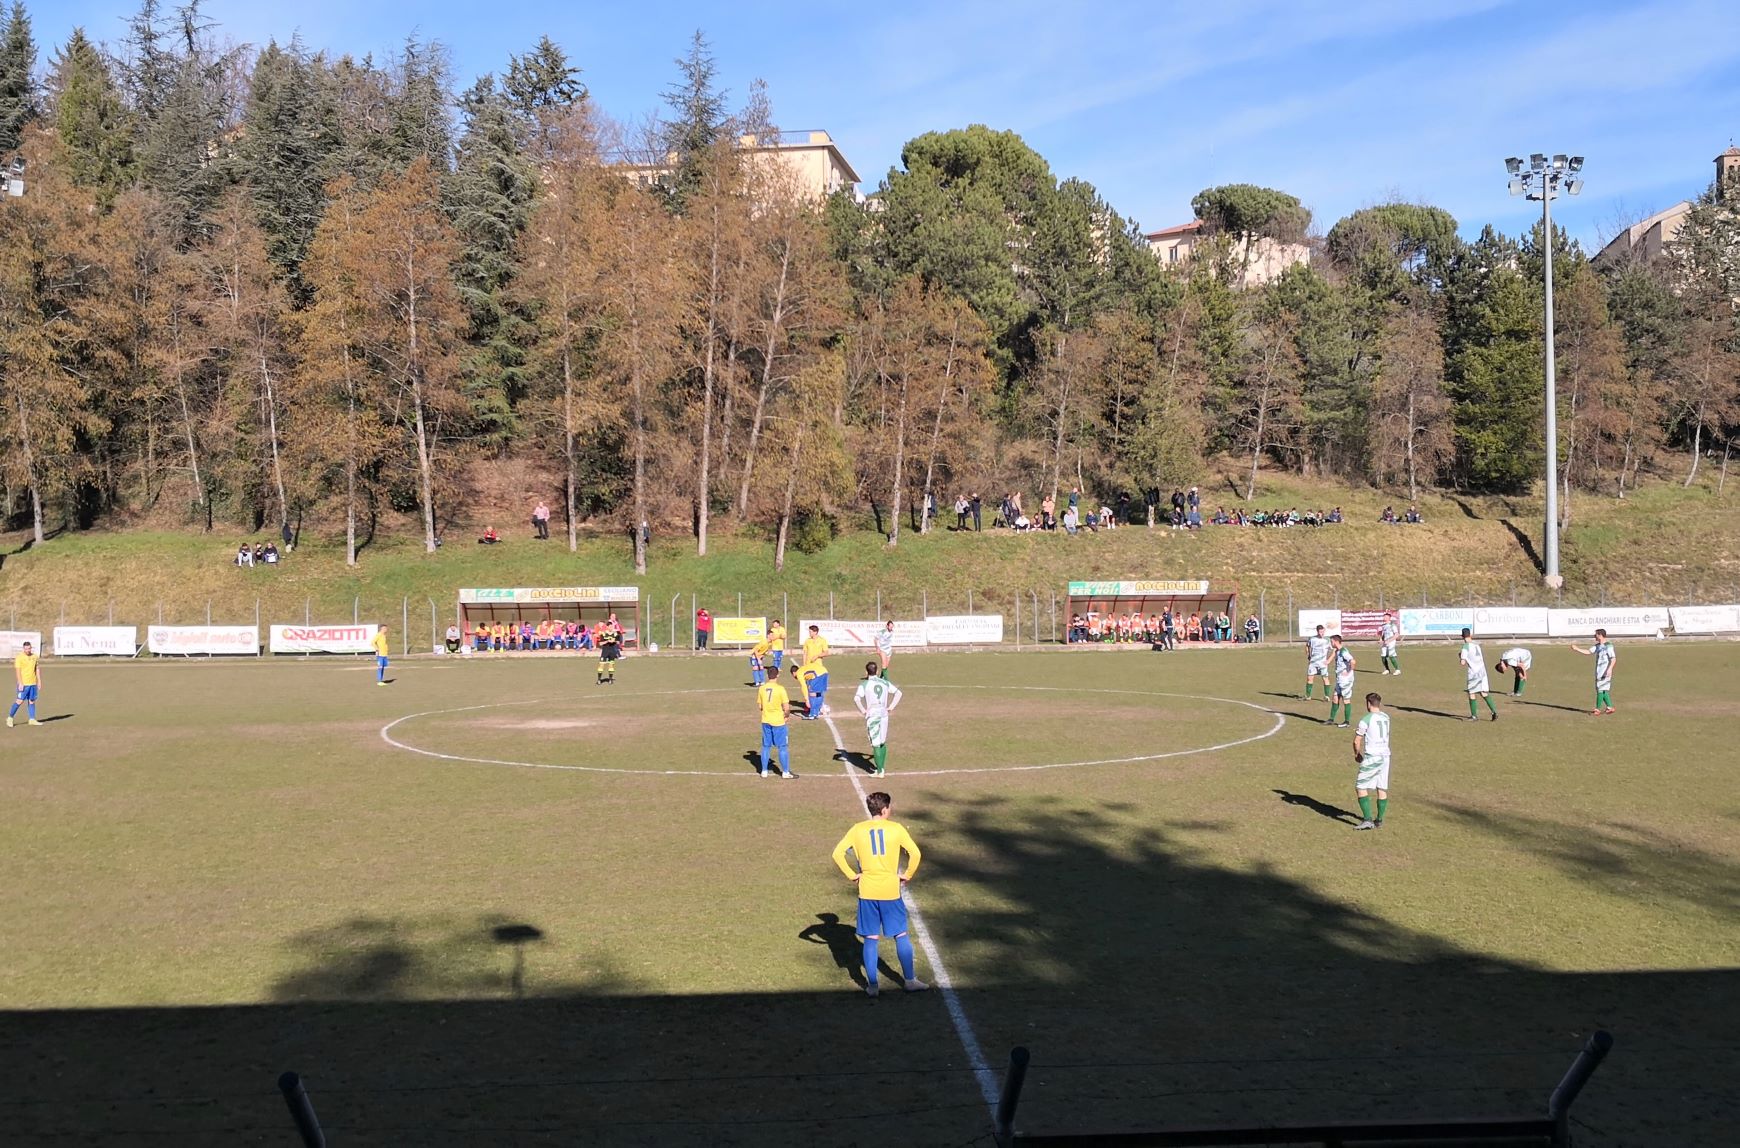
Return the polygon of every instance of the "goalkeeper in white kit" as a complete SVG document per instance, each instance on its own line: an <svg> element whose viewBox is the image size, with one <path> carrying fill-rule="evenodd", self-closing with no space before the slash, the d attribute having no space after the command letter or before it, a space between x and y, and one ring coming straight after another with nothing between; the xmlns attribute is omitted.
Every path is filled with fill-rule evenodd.
<svg viewBox="0 0 1740 1148"><path fill-rule="evenodd" d="M867 662L865 666L865 679L861 681L854 695L854 704L864 718L871 748L875 775L881 776L885 773L887 754L887 738L890 716L902 698L902 691L890 681L881 676L881 666L876 662Z"/></svg>

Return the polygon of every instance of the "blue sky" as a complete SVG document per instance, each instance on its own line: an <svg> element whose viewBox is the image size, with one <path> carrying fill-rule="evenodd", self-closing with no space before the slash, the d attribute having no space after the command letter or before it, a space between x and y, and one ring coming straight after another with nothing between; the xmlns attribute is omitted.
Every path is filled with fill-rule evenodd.
<svg viewBox="0 0 1740 1148"><path fill-rule="evenodd" d="M1534 216L1529 204L1507 198L1501 161L1506 155L1562 151L1588 156L1584 196L1562 204L1555 217L1585 244L1708 186L1714 156L1740 134L1740 3L1730 0L1661 0L1655 3L1468 0L1222 0L1187 4L1128 1L884 3L665 2L551 4L303 0L285 5L209 0L205 9L232 41L254 44L298 33L313 48L386 54L413 31L449 44L461 80L500 68L546 33L567 49L605 112L634 121L654 110L693 29L702 28L713 42L724 87L737 99L755 77L767 80L780 127L828 129L872 191L914 134L980 122L1018 132L1063 176L1086 178L1119 210L1150 231L1188 220L1191 195L1212 183L1251 182L1288 189L1313 209L1320 229L1357 207L1400 197L1450 209L1470 234L1489 221L1516 233ZM98 39L119 40L132 0L28 0L44 56L77 24Z"/></svg>

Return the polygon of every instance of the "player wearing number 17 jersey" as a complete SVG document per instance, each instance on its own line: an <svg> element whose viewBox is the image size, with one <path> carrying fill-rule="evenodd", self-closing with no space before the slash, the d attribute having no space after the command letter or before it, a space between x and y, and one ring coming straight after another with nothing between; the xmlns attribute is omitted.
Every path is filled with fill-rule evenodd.
<svg viewBox="0 0 1740 1148"><path fill-rule="evenodd" d="M902 698L902 691L879 673L877 662L867 662L865 666L866 678L859 685L854 696L854 704L865 720L867 733L871 745L875 775L881 776L885 774L887 747L886 743L890 716Z"/></svg>
<svg viewBox="0 0 1740 1148"><path fill-rule="evenodd" d="M856 933L862 941L867 996L879 996L878 961L879 940L887 936L895 940L906 992L922 991L930 986L916 977L915 957L907 929L907 911L901 896L902 886L916 875L923 855L905 827L891 819L892 799L886 792L872 792L865 799L870 818L853 825L836 846L831 857L842 873L859 887ZM909 857L904 875L900 871L900 853L904 849ZM856 861L856 872L846 859L849 851Z"/></svg>

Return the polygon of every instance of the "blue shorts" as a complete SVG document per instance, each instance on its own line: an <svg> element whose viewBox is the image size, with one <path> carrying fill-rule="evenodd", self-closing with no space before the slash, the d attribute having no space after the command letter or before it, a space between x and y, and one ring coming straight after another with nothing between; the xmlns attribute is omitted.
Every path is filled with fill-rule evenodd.
<svg viewBox="0 0 1740 1148"><path fill-rule="evenodd" d="M810 680L809 689L810 693L818 695L825 695L829 686L829 676L826 672L815 676Z"/></svg>
<svg viewBox="0 0 1740 1148"><path fill-rule="evenodd" d="M389 663L389 658L385 655L376 655L377 667L383 669L387 667Z"/></svg>
<svg viewBox="0 0 1740 1148"><path fill-rule="evenodd" d="M23 702L35 702L38 697L38 685L18 686L17 696L17 700Z"/></svg>
<svg viewBox="0 0 1740 1148"><path fill-rule="evenodd" d="M784 653L783 649L772 650L772 665L776 670L782 667Z"/></svg>
<svg viewBox="0 0 1740 1148"><path fill-rule="evenodd" d="M774 747L779 748L788 746L788 726L782 725L776 726L762 723L762 748Z"/></svg>
<svg viewBox="0 0 1740 1148"><path fill-rule="evenodd" d="M856 934L861 937L875 936L892 938L908 932L907 909L902 899L878 900L858 899Z"/></svg>

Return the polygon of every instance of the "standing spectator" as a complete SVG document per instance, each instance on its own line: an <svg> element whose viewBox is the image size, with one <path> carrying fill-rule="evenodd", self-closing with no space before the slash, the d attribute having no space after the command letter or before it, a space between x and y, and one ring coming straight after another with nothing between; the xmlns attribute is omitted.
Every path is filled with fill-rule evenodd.
<svg viewBox="0 0 1740 1148"><path fill-rule="evenodd" d="M293 552L295 548L294 543L294 536L287 521L281 524L281 529L280 534L286 553Z"/></svg>
<svg viewBox="0 0 1740 1148"><path fill-rule="evenodd" d="M1184 518L1185 504L1183 492L1176 487L1170 498L1172 510L1172 521L1175 526L1182 524Z"/></svg>
<svg viewBox="0 0 1740 1148"><path fill-rule="evenodd" d="M1128 493L1120 490L1115 499L1116 513L1116 520L1118 525L1126 524L1131 499Z"/></svg>
<svg viewBox="0 0 1740 1148"><path fill-rule="evenodd" d="M537 539L545 540L549 538L549 524L550 510L546 503L540 499L532 514L532 524L535 530Z"/></svg>
<svg viewBox="0 0 1740 1148"><path fill-rule="evenodd" d="M970 506L973 523L973 530L978 533L982 528L982 498L975 490L970 497Z"/></svg>
<svg viewBox="0 0 1740 1148"><path fill-rule="evenodd" d="M1199 512L1200 506L1199 488L1193 485L1189 490L1186 497L1186 501L1187 509L1191 512Z"/></svg>
<svg viewBox="0 0 1740 1148"><path fill-rule="evenodd" d="M1144 490L1144 501L1146 509L1146 517L1147 525L1150 529L1155 525L1158 505L1161 497L1159 488L1150 486Z"/></svg>
<svg viewBox="0 0 1740 1148"><path fill-rule="evenodd" d="M967 517L970 506L967 498L964 494L957 497L955 508L957 519L957 532L965 530Z"/></svg>
<svg viewBox="0 0 1740 1148"><path fill-rule="evenodd" d="M642 545L645 547L650 545L650 527L648 521L643 518L640 527Z"/></svg>
<svg viewBox="0 0 1740 1148"><path fill-rule="evenodd" d="M695 619L696 645L697 650L705 651L708 649L713 626L713 618L705 607L701 607L697 611Z"/></svg>
<svg viewBox="0 0 1740 1148"><path fill-rule="evenodd" d="M1068 508L1074 510L1079 510L1079 505L1080 494L1079 485L1071 489L1068 498Z"/></svg>
<svg viewBox="0 0 1740 1148"><path fill-rule="evenodd" d="M1055 500L1053 496L1047 495L1042 499L1041 508L1041 524L1044 529L1053 529L1055 525Z"/></svg>

